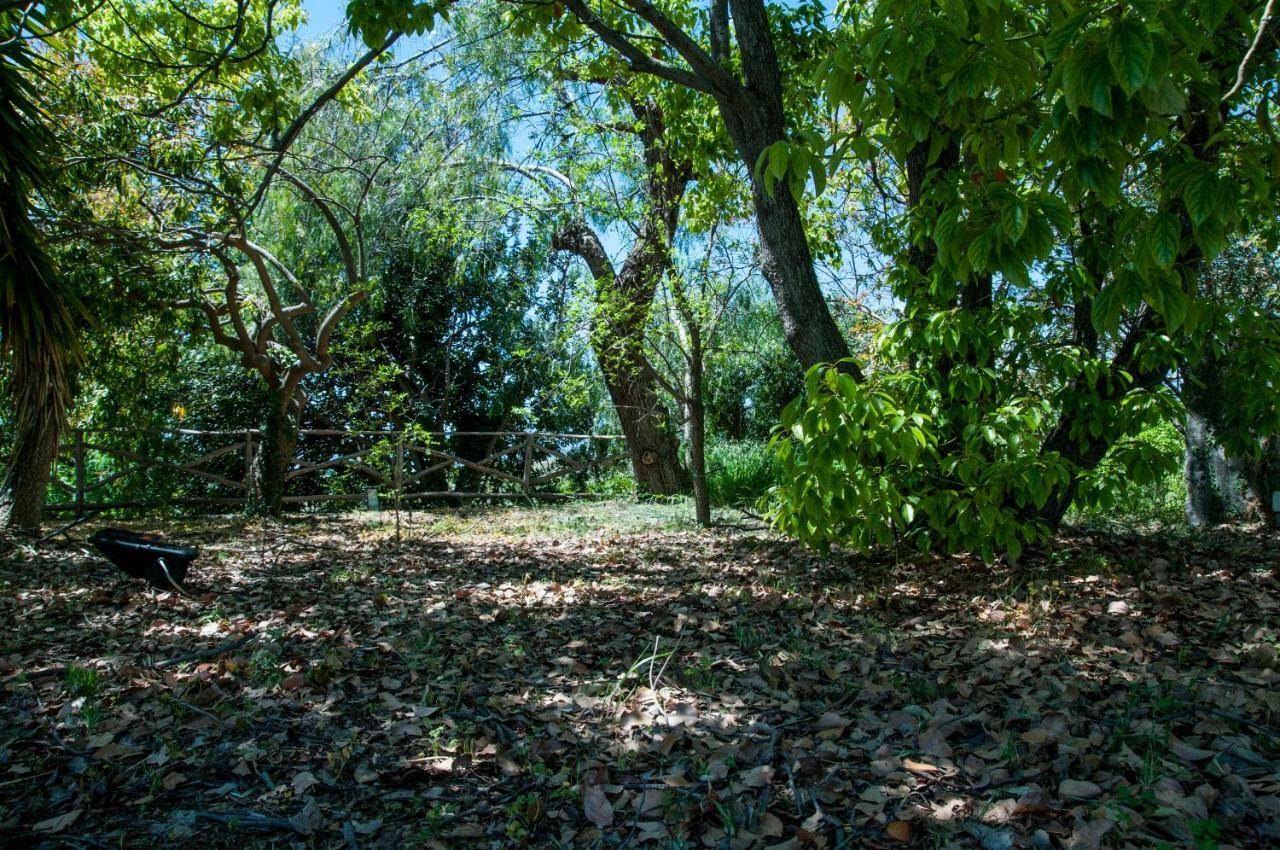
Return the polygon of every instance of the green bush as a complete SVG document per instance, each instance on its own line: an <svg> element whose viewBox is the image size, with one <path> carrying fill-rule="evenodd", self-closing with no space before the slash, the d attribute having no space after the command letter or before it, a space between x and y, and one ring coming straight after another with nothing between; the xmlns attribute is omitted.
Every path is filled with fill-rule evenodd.
<svg viewBox="0 0 1280 850"><path fill-rule="evenodd" d="M709 494L713 504L723 506L737 506L754 504L780 481L781 466L776 455L765 442L741 441L711 441L707 447L707 473Z"/></svg>
<svg viewBox="0 0 1280 850"><path fill-rule="evenodd" d="M1067 518L1072 522L1092 524L1121 523L1127 525L1159 523L1165 525L1178 526L1186 524L1186 484L1180 461L1184 450L1183 436L1172 422L1166 421L1144 430L1127 443L1118 444L1103 460L1096 471L1081 483L1083 508L1072 511ZM1163 458L1166 472L1157 471L1151 479L1136 480L1127 475L1119 456L1127 448Z"/></svg>

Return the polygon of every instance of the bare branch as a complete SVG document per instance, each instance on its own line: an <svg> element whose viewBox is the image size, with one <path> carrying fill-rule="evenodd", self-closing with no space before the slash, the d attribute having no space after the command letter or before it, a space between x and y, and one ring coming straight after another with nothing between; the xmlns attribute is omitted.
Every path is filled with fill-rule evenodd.
<svg viewBox="0 0 1280 850"><path fill-rule="evenodd" d="M622 0L623 3L654 28L666 41L689 65L693 71L712 85L715 91L726 95L736 93L740 88L738 81L710 55L685 31L648 0Z"/></svg>
<svg viewBox="0 0 1280 850"><path fill-rule="evenodd" d="M1259 23L1257 32L1239 66L1234 84L1222 97L1221 102L1225 103L1241 90L1244 86L1257 52L1270 26L1275 20L1275 0L1268 0Z"/></svg>
<svg viewBox="0 0 1280 850"><path fill-rule="evenodd" d="M350 68L322 93L301 113L272 146L272 150L276 155L263 177L248 206L249 211L255 209L261 201L277 171L280 169L287 151L304 127L324 106L335 98L345 86L365 68L386 51L400 38L401 33L393 31L380 46L371 49L358 59Z"/></svg>
<svg viewBox="0 0 1280 850"><path fill-rule="evenodd" d="M279 175L296 187L303 195L315 205L328 224L336 239L349 285L353 290L358 288L360 280L354 254L348 238L331 205L306 183L287 170L280 168Z"/></svg>
<svg viewBox="0 0 1280 850"><path fill-rule="evenodd" d="M333 330L339 321L353 308L367 298L367 291L359 291L350 294L332 308L322 321L317 331L315 349L316 357L322 369L327 368L331 361L328 351Z"/></svg>

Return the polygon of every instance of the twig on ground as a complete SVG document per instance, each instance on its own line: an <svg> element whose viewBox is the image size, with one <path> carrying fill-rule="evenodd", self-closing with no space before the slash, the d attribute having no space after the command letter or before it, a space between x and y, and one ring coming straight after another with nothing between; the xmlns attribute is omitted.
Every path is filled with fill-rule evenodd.
<svg viewBox="0 0 1280 850"><path fill-rule="evenodd" d="M751 812L749 826L754 831L758 826L761 814L767 810L772 787L772 776L769 782L765 783L758 796L757 801ZM760 766L768 766L773 763L776 746L782 731L777 727L772 727L769 742L766 749L764 758L760 761Z"/></svg>
<svg viewBox="0 0 1280 850"><path fill-rule="evenodd" d="M257 831L295 831L297 827L288 819L269 816L250 811L235 813L213 812L195 812L191 814L198 820L206 820L216 823L229 824L234 823L237 829Z"/></svg>
<svg viewBox="0 0 1280 850"><path fill-rule="evenodd" d="M199 661L218 656L235 650L258 637L257 632L251 632L239 638L211 648L164 660L147 666L158 669L195 661Z"/></svg>

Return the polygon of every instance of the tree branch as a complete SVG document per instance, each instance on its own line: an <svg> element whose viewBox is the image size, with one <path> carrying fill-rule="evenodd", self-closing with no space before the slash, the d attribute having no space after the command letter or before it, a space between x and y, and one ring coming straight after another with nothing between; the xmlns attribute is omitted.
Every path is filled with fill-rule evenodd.
<svg viewBox="0 0 1280 850"><path fill-rule="evenodd" d="M594 32L609 46L622 56L634 71L650 74L688 88L714 95L716 88L710 80L692 71L686 70L652 57L636 45L623 33L607 24L587 6L585 0L564 0L564 6L576 16L583 25Z"/></svg>
<svg viewBox="0 0 1280 850"><path fill-rule="evenodd" d="M648 0L622 0L622 2L661 34L666 41L688 64L695 73L710 83L716 92L727 95L737 92L740 88L738 81L710 55L685 31Z"/></svg>
<svg viewBox="0 0 1280 850"><path fill-rule="evenodd" d="M1261 17L1256 34L1238 68L1234 85L1221 97L1221 103L1229 100L1243 88L1259 48L1270 26L1276 21L1275 14L1275 0L1268 0Z"/></svg>
<svg viewBox="0 0 1280 850"><path fill-rule="evenodd" d="M282 165L288 149L304 127L326 104L334 99L346 85L366 67L388 50L402 35L398 32L392 32L380 46L371 49L362 56L341 76L312 102L294 121L270 148L276 154L248 205L248 210L253 210L260 203L276 173Z"/></svg>
<svg viewBox="0 0 1280 850"><path fill-rule="evenodd" d="M594 278L611 282L616 278L615 270L599 237L592 228L584 222L579 221L562 226L553 236L551 246L553 250L566 251L577 255L585 261Z"/></svg>

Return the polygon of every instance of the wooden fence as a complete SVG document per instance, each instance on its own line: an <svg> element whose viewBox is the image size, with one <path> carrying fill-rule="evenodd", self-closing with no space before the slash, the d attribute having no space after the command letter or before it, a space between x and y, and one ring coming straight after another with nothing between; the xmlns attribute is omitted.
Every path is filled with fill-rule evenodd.
<svg viewBox="0 0 1280 850"><path fill-rule="evenodd" d="M366 501L373 489L383 504L418 500L507 498L556 499L586 495L585 486L593 476L624 466L628 456L620 436L531 432L440 432L303 430L286 476L286 504ZM157 507L165 505L243 506L253 493L252 470L263 435L256 429L238 431L78 429L70 432L54 470L47 500L48 511L73 511L77 517L91 510Z"/></svg>

